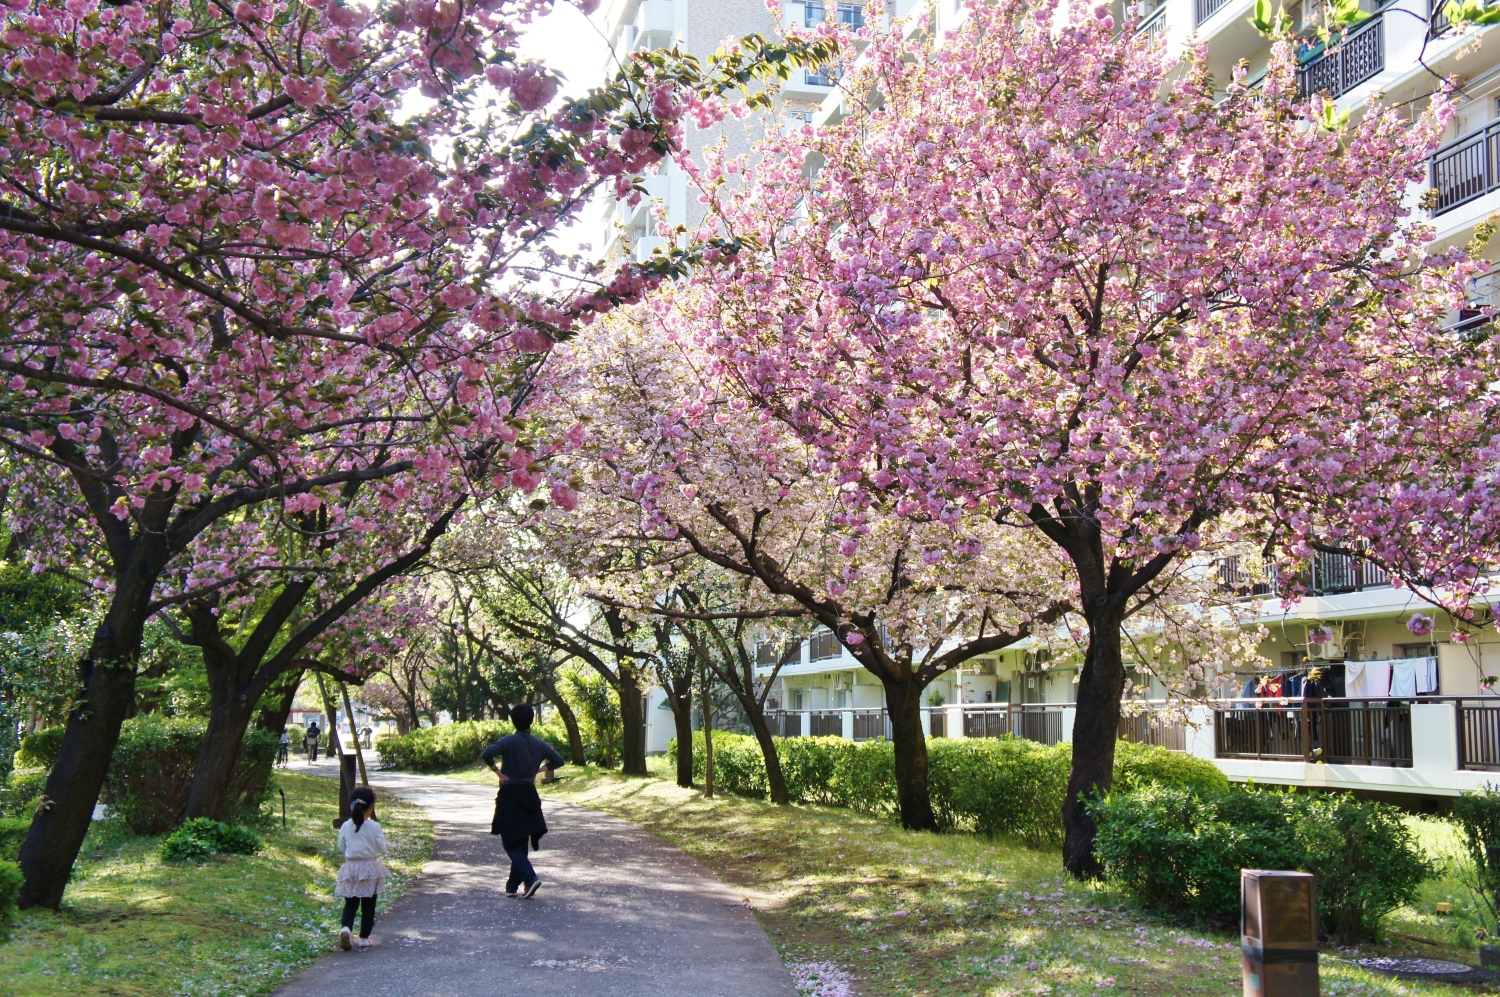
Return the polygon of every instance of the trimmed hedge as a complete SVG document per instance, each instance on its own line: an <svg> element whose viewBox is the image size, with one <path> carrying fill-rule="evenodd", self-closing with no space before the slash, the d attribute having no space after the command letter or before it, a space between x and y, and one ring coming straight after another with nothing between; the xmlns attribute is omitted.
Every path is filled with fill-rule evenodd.
<svg viewBox="0 0 1500 997"><path fill-rule="evenodd" d="M418 772L431 772L457 769L476 763L483 748L499 738L513 732L514 726L507 721L468 721L439 725L412 731L406 735L384 738L374 744L383 766ZM532 732L567 757L568 745L566 730L559 721L533 725Z"/></svg>
<svg viewBox="0 0 1500 997"><path fill-rule="evenodd" d="M161 858L168 862L202 861L216 854L254 855L262 846L260 838L248 829L205 818L199 818L185 822L163 841L159 850Z"/></svg>
<svg viewBox="0 0 1500 997"><path fill-rule="evenodd" d="M24 881L18 865L14 862L0 861L0 941L9 941L11 930L18 916L18 898Z"/></svg>
<svg viewBox="0 0 1500 997"><path fill-rule="evenodd" d="M14 861L18 859L21 845L30 827L31 819L0 818L0 861Z"/></svg>
<svg viewBox="0 0 1500 997"><path fill-rule="evenodd" d="M1398 810L1386 805L1360 801L1349 795L1232 789L1226 792L1199 792L1159 785L1111 795L1090 805L1098 824L1097 852L1109 880L1149 907L1221 926L1232 924L1238 916L1241 868L1295 869L1317 873L1321 932L1350 945L1374 935L1385 913L1414 899L1417 888L1432 871Z"/></svg>
<svg viewBox="0 0 1500 997"><path fill-rule="evenodd" d="M19 769L50 769L58 757L66 727L59 725L30 733L22 739L20 749L14 754L14 766Z"/></svg>
<svg viewBox="0 0 1500 997"><path fill-rule="evenodd" d="M13 770L0 787L0 817L31 819L44 793L47 775L46 771L17 771Z"/></svg>
<svg viewBox="0 0 1500 997"><path fill-rule="evenodd" d="M206 721L195 717L170 717L154 713L133 717L124 722L105 783L104 799L133 832L144 835L164 834L182 821L197 755L208 727ZM229 788L229 797L236 809L257 812L270 786L258 778L257 767L271 764L277 751L278 735L253 727L246 732ZM259 782L258 798L245 799L246 791Z"/></svg>
<svg viewBox="0 0 1500 997"><path fill-rule="evenodd" d="M1015 835L1033 846L1054 843L1061 838L1061 811L1071 765L1071 744L1048 746L1012 737L932 740L928 742L930 795L936 816L943 827L962 827L990 835ZM827 804L880 814L894 814L896 806L893 746L885 740L855 742L833 737L774 739L791 800ZM1205 792L1227 791L1228 779L1210 762L1154 746L1123 742L1116 745L1114 784L1126 789L1156 784L1186 787ZM747 735L714 732L716 786L730 792L763 797L767 795L764 763L757 740ZM702 731L694 733L694 776L701 780L704 774L705 754Z"/></svg>

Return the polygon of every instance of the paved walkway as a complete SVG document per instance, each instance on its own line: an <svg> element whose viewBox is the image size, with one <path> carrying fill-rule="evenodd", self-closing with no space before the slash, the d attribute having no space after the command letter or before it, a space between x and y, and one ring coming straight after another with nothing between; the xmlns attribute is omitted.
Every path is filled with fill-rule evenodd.
<svg viewBox="0 0 1500 997"><path fill-rule="evenodd" d="M496 789L446 778L372 772L375 789L387 789L424 807L435 826L434 854L420 877L390 909L381 909L370 949L326 955L278 992L283 997L360 993L409 997L483 997L512 994L629 997L796 997L796 990L775 949L741 898L674 846L630 824L577 805L546 801L549 832L533 859L543 884L535 898L523 902L503 895L508 861L489 829ZM291 770L333 775L332 766L292 766Z"/></svg>

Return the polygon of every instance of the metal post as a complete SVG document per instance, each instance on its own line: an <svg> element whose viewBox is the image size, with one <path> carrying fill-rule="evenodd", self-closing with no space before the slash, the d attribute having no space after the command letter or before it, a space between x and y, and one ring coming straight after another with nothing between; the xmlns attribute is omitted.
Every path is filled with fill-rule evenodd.
<svg viewBox="0 0 1500 997"><path fill-rule="evenodd" d="M1242 869L1242 990L1244 997L1316 997L1319 993L1315 877L1309 873Z"/></svg>

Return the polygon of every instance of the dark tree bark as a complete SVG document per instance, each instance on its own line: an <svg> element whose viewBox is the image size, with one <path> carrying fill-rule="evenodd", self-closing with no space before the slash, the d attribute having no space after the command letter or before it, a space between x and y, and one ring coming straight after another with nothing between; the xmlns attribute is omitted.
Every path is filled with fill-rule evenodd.
<svg viewBox="0 0 1500 997"><path fill-rule="evenodd" d="M570 761L577 766L584 766L586 762L585 752L577 717L570 705L560 693L553 678L549 676L537 682L537 688L557 710L567 732L569 743Z"/></svg>
<svg viewBox="0 0 1500 997"><path fill-rule="evenodd" d="M1065 867L1078 878L1097 878L1104 872L1093 850L1097 832L1096 823L1087 808L1087 801L1108 792L1112 784L1114 758L1125 677L1122 649L1122 621L1112 613L1084 614L1089 627L1089 642L1079 680L1073 732L1073 759L1063 814L1064 832L1063 856Z"/></svg>
<svg viewBox="0 0 1500 997"><path fill-rule="evenodd" d="M618 666L619 683L617 687L621 708L623 753L622 766L624 775L644 776L648 774L646 762L646 735L643 705L644 691L634 664L621 661Z"/></svg>
<svg viewBox="0 0 1500 997"><path fill-rule="evenodd" d="M690 693L680 698L668 697L674 704L675 752L675 780L678 787L691 788L693 784L693 765L692 718L691 713L692 701Z"/></svg>
<svg viewBox="0 0 1500 997"><path fill-rule="evenodd" d="M932 808L928 786L929 771L926 732L923 728L920 711L922 694L927 685L914 677L905 681L884 681L888 715L892 728L893 753L897 799L903 827L912 830L934 830L939 826Z"/></svg>
<svg viewBox="0 0 1500 997"><path fill-rule="evenodd" d="M269 690L262 700L254 723L255 727L278 736L285 731L286 723L294 703L303 672L299 670L284 675L278 685ZM253 801L259 799L270 777L275 761L274 757L257 767L250 775L240 802L247 806Z"/></svg>
<svg viewBox="0 0 1500 997"><path fill-rule="evenodd" d="M116 591L109 614L97 629L86 659L81 664L83 693L68 720L58 756L48 776L44 793L51 804L37 812L20 849L20 866L25 880L18 902L23 909L35 906L58 908L91 820L120 732L134 698L136 666L146 616L144 612L156 575L131 577L128 572Z"/></svg>

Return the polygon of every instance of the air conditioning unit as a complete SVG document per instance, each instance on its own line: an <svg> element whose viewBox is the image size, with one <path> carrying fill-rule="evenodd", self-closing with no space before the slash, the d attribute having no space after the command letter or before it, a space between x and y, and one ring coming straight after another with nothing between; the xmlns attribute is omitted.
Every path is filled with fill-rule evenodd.
<svg viewBox="0 0 1500 997"><path fill-rule="evenodd" d="M1309 628L1308 633L1307 656L1309 660L1340 661L1345 659L1344 642L1344 624L1334 623ZM1322 636L1330 638L1322 642L1316 642L1315 638Z"/></svg>

